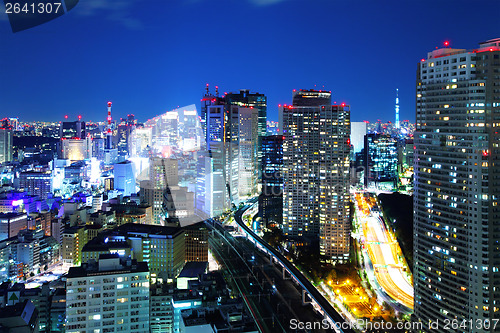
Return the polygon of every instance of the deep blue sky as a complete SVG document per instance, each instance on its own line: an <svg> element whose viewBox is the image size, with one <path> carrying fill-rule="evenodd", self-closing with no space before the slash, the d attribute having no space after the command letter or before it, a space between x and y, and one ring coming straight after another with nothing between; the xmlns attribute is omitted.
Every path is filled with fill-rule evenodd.
<svg viewBox="0 0 500 333"><path fill-rule="evenodd" d="M475 48L479 42L500 36L500 0L390 0L146 0L81 0L73 10L57 19L29 30L13 34L4 14L0 14L0 116L18 116L22 121L41 120L62 120L65 113L74 119L81 113L84 120L104 121L106 117L106 101L112 100L114 119L132 112L142 121L176 107L194 103L198 106L206 83L219 86L222 93L244 88L268 95L268 119L277 120L277 104L291 103L292 89L313 88L333 90L333 101L350 103L353 121L393 120L395 89L400 88L401 118L414 121L415 72L418 61L430 51L448 39L455 48Z"/></svg>

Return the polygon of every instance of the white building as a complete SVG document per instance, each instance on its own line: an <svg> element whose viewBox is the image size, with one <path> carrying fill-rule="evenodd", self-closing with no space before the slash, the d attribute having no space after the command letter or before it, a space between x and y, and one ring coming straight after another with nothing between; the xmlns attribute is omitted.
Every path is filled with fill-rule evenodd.
<svg viewBox="0 0 500 333"><path fill-rule="evenodd" d="M129 196L133 193L136 193L136 185L134 168L134 164L130 161L125 161L118 163L114 164L114 188L119 191L125 196Z"/></svg>
<svg viewBox="0 0 500 333"><path fill-rule="evenodd" d="M121 259L116 255L101 255L98 263L90 262L80 267L71 267L68 273L66 287L67 292L66 303L66 332L70 333L85 332L141 332L150 333L149 302L149 272L147 263Z"/></svg>
<svg viewBox="0 0 500 333"><path fill-rule="evenodd" d="M238 160L239 169L238 176L238 195L240 199L245 197L257 194L258 172L258 109L254 108L239 107L238 110L239 153Z"/></svg>
<svg viewBox="0 0 500 333"><path fill-rule="evenodd" d="M352 122L351 125L351 133L350 140L351 144L353 147L353 152L356 153L360 153L364 146L364 137L367 133L367 123L363 122Z"/></svg>
<svg viewBox="0 0 500 333"><path fill-rule="evenodd" d="M78 161L86 159L90 159L92 156L92 143L90 137L87 137L83 139L74 138L72 139L67 139L65 138L61 139L62 150L62 154L61 159L67 159L73 161Z"/></svg>

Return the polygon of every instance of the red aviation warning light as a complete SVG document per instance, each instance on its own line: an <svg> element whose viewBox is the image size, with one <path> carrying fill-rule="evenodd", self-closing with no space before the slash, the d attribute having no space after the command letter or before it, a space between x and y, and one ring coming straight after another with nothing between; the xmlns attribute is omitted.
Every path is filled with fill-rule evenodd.
<svg viewBox="0 0 500 333"><path fill-rule="evenodd" d="M112 102L108 102L107 104L109 108L110 107L112 106Z"/></svg>
<svg viewBox="0 0 500 333"><path fill-rule="evenodd" d="M444 41L444 45L445 47L449 47L450 43L449 41Z"/></svg>
<svg viewBox="0 0 500 333"><path fill-rule="evenodd" d="M68 115L65 115L64 118L67 119L68 119Z"/></svg>

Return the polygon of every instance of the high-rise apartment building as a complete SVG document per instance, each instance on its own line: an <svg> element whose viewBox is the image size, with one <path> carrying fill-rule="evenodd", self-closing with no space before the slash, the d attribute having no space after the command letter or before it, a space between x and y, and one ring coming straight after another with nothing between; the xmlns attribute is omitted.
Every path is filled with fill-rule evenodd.
<svg viewBox="0 0 500 333"><path fill-rule="evenodd" d="M319 237L320 245L320 253L330 261L342 262L348 259L350 238L349 213L349 162L350 108L346 105L331 105L331 92L310 90L294 91L293 100L295 104L280 107L280 123L283 129L283 180L284 184L283 199L283 235L296 238L308 237L313 239Z"/></svg>
<svg viewBox="0 0 500 333"><path fill-rule="evenodd" d="M414 258L415 318L425 323L438 320L464 320L468 323L484 323L488 320L500 319L500 244L500 209L498 205L500 194L500 147L500 39L495 39L480 44L479 48L472 50L445 48L433 50L418 64L416 88L416 132L414 138L415 149L414 228ZM474 325L452 331L480 332L491 331ZM441 326L431 332L446 332Z"/></svg>
<svg viewBox="0 0 500 333"><path fill-rule="evenodd" d="M147 263L134 260L119 258L117 254L101 255L98 262L87 263L79 267L71 267L66 277L67 296L66 301L66 332L150 332L149 325L149 272Z"/></svg>
<svg viewBox="0 0 500 333"><path fill-rule="evenodd" d="M0 128L0 163L3 163L8 162L13 160L13 133L11 129L5 128Z"/></svg>

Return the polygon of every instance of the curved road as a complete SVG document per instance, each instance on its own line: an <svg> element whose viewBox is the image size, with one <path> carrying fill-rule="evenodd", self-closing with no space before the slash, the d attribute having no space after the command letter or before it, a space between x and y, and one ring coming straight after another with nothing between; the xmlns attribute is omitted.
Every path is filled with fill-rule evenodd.
<svg viewBox="0 0 500 333"><path fill-rule="evenodd" d="M356 196L356 204L358 205L360 214L359 219L362 223L366 246L375 272L375 276L378 282L389 296L407 307L413 310L413 286L408 280L401 264L400 265L397 258L398 248L398 243L391 238L381 218L372 213L371 208L373 208L370 203L366 201L364 197L358 193Z"/></svg>
<svg viewBox="0 0 500 333"><path fill-rule="evenodd" d="M336 329L337 332L352 333L356 332L350 327L350 324L343 318L314 286L306 279L302 273L281 254L264 241L249 228L245 224L242 220L242 216L245 211L250 208L250 205L246 205L234 213L235 220L240 227L257 242L263 247L291 273L300 283L303 288L307 291L309 295L323 310L331 320L335 323L337 327L342 327L342 329Z"/></svg>

